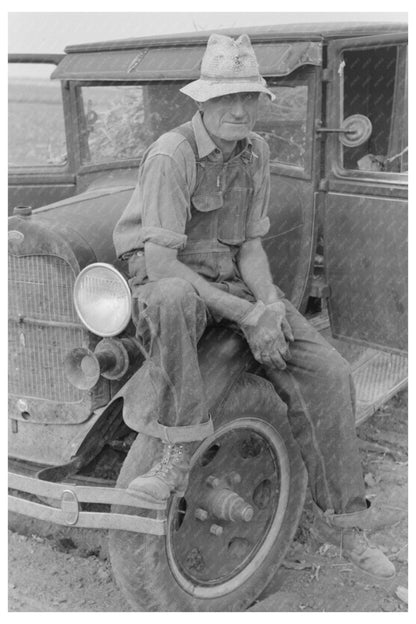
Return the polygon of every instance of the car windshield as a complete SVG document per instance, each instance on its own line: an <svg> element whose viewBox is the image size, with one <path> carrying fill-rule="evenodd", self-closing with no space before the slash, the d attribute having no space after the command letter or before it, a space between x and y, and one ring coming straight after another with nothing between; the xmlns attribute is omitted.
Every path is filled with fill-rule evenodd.
<svg viewBox="0 0 416 624"><path fill-rule="evenodd" d="M83 108L81 118L83 125L81 134L86 137L83 148L83 164L94 164L140 158L146 148L162 134L189 120L196 111L195 103L179 91L178 83L157 83L148 85L94 85L82 87L81 91Z"/></svg>
<svg viewBox="0 0 416 624"><path fill-rule="evenodd" d="M196 103L179 91L183 83L158 82L149 84L93 84L80 87L81 100L81 136L84 137L82 155L83 164L89 165L140 158L147 147L162 134L191 119L197 109ZM276 79L270 81L270 87L276 97L273 102L266 96L260 98L259 115L255 130L268 141L271 152L271 161L303 168L305 164L307 106L308 98L308 88L306 84L299 85L299 81L291 86L286 79L281 86Z"/></svg>

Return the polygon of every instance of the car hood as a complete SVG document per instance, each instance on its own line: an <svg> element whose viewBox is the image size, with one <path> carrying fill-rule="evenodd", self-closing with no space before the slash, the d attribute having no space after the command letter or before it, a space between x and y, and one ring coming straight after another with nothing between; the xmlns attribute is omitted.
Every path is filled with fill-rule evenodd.
<svg viewBox="0 0 416 624"><path fill-rule="evenodd" d="M134 189L134 184L127 184L122 186L92 187L80 194L36 210L29 216L15 215L9 218L9 251L17 255L29 255L48 254L65 256L76 272L92 262L107 262L118 265L112 238L113 229L127 204Z"/></svg>

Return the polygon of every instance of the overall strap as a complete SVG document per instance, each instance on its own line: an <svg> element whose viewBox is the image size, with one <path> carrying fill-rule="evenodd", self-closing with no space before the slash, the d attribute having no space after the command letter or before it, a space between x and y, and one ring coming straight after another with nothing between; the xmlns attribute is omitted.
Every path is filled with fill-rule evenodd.
<svg viewBox="0 0 416 624"><path fill-rule="evenodd" d="M196 160L198 160L199 155L198 154L198 150L196 141L191 120L177 127L169 132L174 132L179 134L187 140L191 147L194 154Z"/></svg>

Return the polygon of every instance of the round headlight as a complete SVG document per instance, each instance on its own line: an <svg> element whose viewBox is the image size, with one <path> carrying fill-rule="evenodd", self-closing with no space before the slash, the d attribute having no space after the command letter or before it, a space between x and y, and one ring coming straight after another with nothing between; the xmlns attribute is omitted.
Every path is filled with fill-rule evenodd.
<svg viewBox="0 0 416 624"><path fill-rule="evenodd" d="M96 263L88 266L82 270L75 281L74 292L74 302L77 313L84 325L92 332L103 337L117 336L127 325L131 317L131 293L127 281L113 266L105 263Z"/></svg>

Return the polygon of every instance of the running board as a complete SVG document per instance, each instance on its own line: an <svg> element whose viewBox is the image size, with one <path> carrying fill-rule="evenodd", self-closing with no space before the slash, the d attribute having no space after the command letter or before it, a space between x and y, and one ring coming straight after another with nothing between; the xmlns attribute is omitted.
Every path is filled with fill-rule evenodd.
<svg viewBox="0 0 416 624"><path fill-rule="evenodd" d="M360 425L373 414L386 402L398 392L407 386L408 376L408 357L404 354L391 354L387 352L335 339L331 336L330 327L321 328L321 333L350 364L356 389L356 426Z"/></svg>
<svg viewBox="0 0 416 624"><path fill-rule="evenodd" d="M407 357L405 356L367 349L367 351L375 351L366 362L358 366L352 366L353 370L353 377L357 394L357 401L356 424L359 425L367 419L389 399L402 389L406 387L408 378L407 363Z"/></svg>

